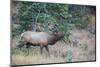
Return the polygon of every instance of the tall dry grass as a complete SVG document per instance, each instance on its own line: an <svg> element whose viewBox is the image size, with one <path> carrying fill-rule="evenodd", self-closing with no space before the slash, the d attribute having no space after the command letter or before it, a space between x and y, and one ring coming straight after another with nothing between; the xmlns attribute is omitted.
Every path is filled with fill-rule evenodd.
<svg viewBox="0 0 100 67"><path fill-rule="evenodd" d="M43 54L41 56L40 52L40 48L39 46L35 46L34 48L34 46L29 49L29 51L28 53L28 49L24 48L20 49L22 50L18 49L12 48L12 65L21 65L34 64L38 64L53 63L68 62L84 61L91 61L95 60L95 35L85 30L75 30L70 33L72 33L70 37L69 37L71 41L71 43L66 43L62 41L58 41L55 45L50 45L48 46L50 51L50 56L48 56L47 52L44 48L43 50Z"/></svg>

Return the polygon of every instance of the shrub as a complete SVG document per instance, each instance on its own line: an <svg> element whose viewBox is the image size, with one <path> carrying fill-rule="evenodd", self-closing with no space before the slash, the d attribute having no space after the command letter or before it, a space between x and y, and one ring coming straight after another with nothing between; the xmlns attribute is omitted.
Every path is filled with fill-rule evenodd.
<svg viewBox="0 0 100 67"><path fill-rule="evenodd" d="M67 62L71 62L72 60L73 54L72 56L72 52L73 51L69 50L67 52L66 50L65 57L65 61Z"/></svg>

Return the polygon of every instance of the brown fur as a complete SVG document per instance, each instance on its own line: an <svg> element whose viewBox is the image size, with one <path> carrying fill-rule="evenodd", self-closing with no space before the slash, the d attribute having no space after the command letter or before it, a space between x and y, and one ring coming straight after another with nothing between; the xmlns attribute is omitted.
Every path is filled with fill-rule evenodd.
<svg viewBox="0 0 100 67"><path fill-rule="evenodd" d="M42 50L44 46L49 53L48 45L53 45L59 40L64 37L64 34L61 32L50 34L49 34L45 32L37 32L27 31L23 33L22 32L21 37L22 45L26 45L28 48L30 45L35 46L33 45L37 46L40 46L41 51L42 51ZM42 53L43 52L41 52L41 53Z"/></svg>

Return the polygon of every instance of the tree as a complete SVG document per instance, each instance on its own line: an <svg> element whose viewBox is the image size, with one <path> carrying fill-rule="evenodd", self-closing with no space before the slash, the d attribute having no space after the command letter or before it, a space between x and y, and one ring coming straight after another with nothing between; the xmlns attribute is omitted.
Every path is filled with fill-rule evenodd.
<svg viewBox="0 0 100 67"><path fill-rule="evenodd" d="M95 9L94 9L95 7L84 6L78 5L71 5L59 4L55 3L55 4L50 3L46 3L32 2L17 1L13 1L13 4L14 6L12 11L14 11L14 9L16 9L15 12L12 13L13 26L12 33L13 31L13 36L15 36L19 35L23 32L28 30L35 31L43 31L51 33L51 32L58 31L63 31L65 34L65 38L63 39L66 39L66 37L68 41L68 38L70 35L70 30L75 29L73 28L77 28L82 29L87 27L89 20L88 21L88 16L91 12L91 11L95 13Z"/></svg>

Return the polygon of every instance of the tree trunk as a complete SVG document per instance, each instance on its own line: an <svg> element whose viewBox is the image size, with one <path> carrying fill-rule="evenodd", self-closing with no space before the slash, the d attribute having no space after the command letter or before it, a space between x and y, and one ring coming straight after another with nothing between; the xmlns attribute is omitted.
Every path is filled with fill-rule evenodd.
<svg viewBox="0 0 100 67"><path fill-rule="evenodd" d="M39 12L36 17L31 20L33 20L32 25L32 31L36 31L37 27L36 25L37 23L38 17L40 14L40 10L38 10Z"/></svg>

